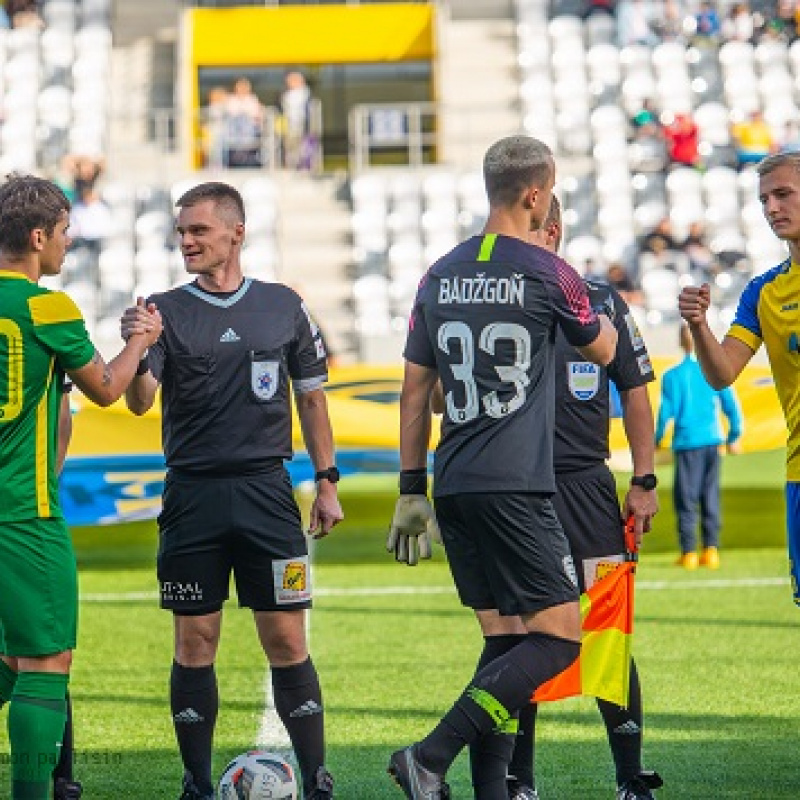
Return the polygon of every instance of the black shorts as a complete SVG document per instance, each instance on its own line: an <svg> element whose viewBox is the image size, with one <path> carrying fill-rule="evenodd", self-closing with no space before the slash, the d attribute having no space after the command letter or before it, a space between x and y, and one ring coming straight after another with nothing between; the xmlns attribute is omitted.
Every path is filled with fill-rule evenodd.
<svg viewBox="0 0 800 800"><path fill-rule="evenodd" d="M584 471L556 475L557 492L553 499L553 505L568 540L578 574L581 591L585 590L624 559L625 545L623 523L613 474L603 465Z"/></svg>
<svg viewBox="0 0 800 800"><path fill-rule="evenodd" d="M276 469L252 475L217 478L168 474L165 482L162 512L159 516L159 547L157 565L162 607L187 616L218 612L229 595L230 576L233 572L240 605L259 611L309 608L312 603L307 541L302 531L300 515L287 472L281 463Z"/></svg>
<svg viewBox="0 0 800 800"><path fill-rule="evenodd" d="M436 514L454 581L462 604L477 610L497 609L502 615L508 616L533 613L557 605L578 600L576 577L567 541L547 495L524 493L476 493L444 496L435 500Z"/></svg>

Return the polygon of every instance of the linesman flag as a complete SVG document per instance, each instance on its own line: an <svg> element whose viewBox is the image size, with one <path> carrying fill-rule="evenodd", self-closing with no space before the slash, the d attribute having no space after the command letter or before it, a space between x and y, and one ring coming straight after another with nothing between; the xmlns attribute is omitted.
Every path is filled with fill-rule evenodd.
<svg viewBox="0 0 800 800"><path fill-rule="evenodd" d="M638 556L631 519L625 528L626 559L592 585L580 598L582 626L580 657L565 670L537 688L532 698L534 702L553 701L579 695L595 696L624 707L628 704L633 625L633 577Z"/></svg>

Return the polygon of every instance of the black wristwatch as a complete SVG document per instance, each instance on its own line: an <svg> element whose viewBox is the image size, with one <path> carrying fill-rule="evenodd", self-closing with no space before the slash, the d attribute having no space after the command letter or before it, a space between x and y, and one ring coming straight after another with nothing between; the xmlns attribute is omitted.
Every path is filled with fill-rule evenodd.
<svg viewBox="0 0 800 800"><path fill-rule="evenodd" d="M334 484L340 481L340 472L336 466L332 466L326 469L315 472L315 481L318 482L322 480L326 480Z"/></svg>
<svg viewBox="0 0 800 800"><path fill-rule="evenodd" d="M657 475L650 473L640 476L633 476L630 481L631 486L637 486L642 488L647 491L654 490L658 484Z"/></svg>

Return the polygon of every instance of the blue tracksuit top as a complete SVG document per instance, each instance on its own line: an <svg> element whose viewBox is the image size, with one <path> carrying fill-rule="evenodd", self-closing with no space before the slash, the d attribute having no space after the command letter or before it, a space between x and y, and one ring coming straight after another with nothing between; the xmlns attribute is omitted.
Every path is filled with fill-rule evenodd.
<svg viewBox="0 0 800 800"><path fill-rule="evenodd" d="M670 420L674 420L672 450L686 450L724 443L733 444L742 434L742 415L736 395L731 386L717 392L707 383L695 355L687 355L682 362L666 371L662 377L661 398L655 434L656 445L660 443ZM727 440L724 436L718 412L720 408L728 420L729 428Z"/></svg>

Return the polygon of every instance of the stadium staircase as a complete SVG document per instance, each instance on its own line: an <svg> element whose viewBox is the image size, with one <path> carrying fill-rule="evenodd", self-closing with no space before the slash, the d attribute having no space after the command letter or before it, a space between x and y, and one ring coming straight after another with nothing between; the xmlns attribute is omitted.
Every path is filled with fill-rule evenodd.
<svg viewBox="0 0 800 800"><path fill-rule="evenodd" d="M486 147L501 136L519 132L521 128L515 25L512 4L507 0L484 2L480 0L459 0L450 4L450 9L439 22L440 55L437 77L437 96L442 105L452 111L440 120L442 131L442 159L447 164L473 169L480 164Z"/></svg>
<svg viewBox="0 0 800 800"><path fill-rule="evenodd" d="M305 173L278 172L273 177L278 186L279 214L276 232L280 261L277 271L278 280L291 286L303 296L309 310L318 322L333 353L342 361L353 361L357 355L353 338L353 317L350 305L352 280L349 272L352 260L350 237L350 209L347 199L345 177L340 174L327 174L316 178Z"/></svg>
<svg viewBox="0 0 800 800"><path fill-rule="evenodd" d="M136 2L118 2L114 4L112 71L112 115L107 165L109 177L115 180L135 179L139 183L148 181L165 182L177 180L186 174L185 156L165 150L163 142L174 123L172 116L161 113L162 109L172 109L176 102L176 65L177 27L182 5L176 0L136 0Z"/></svg>

